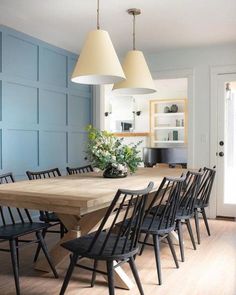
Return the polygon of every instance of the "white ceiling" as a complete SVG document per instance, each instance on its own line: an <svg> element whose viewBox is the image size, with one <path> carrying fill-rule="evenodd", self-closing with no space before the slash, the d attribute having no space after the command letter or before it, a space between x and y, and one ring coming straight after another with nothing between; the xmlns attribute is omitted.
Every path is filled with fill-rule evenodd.
<svg viewBox="0 0 236 295"><path fill-rule="evenodd" d="M125 12L129 8L136 7L142 9L142 15L137 18L137 47L147 53L152 53L166 49L207 45L213 44L232 43L236 42L236 0L101 0L101 25L103 29L108 30L115 46L118 52L122 54L131 47L132 29L132 18ZM2 24L16 29L55 45L69 50L76 53L80 51L82 44L87 32L94 28L96 24L96 0L0 0L0 20Z"/></svg>

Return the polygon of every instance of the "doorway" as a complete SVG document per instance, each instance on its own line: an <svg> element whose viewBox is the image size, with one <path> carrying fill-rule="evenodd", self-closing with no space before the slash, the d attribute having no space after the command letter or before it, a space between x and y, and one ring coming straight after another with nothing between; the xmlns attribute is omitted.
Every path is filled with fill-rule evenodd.
<svg viewBox="0 0 236 295"><path fill-rule="evenodd" d="M236 174L236 74L224 74L222 75L218 75L217 80L217 148L216 153L217 159L216 163L217 169L216 194L217 203L216 204L216 216L236 217L236 192L235 188Z"/></svg>

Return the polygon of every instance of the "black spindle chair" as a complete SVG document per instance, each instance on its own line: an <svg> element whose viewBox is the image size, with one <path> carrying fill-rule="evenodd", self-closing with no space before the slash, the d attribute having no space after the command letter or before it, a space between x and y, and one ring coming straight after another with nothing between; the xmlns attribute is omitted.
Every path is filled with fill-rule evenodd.
<svg viewBox="0 0 236 295"><path fill-rule="evenodd" d="M14 276L15 282L16 294L20 295L19 272L19 247L27 244L38 243L41 247L44 253L53 273L56 279L58 276L56 270L50 258L48 250L46 244L42 235L42 231L46 229L49 226L45 223L33 222L29 212L27 209L23 209L7 207L0 206L0 219L2 224L0 227L0 242L9 242L10 249L0 249L0 251L9 252L11 253L11 257ZM0 175L0 184L4 184L14 182L14 179L12 173L8 173L6 174ZM34 233L35 233L37 239L33 240L28 240L22 239L22 235L23 236Z"/></svg>
<svg viewBox="0 0 236 295"><path fill-rule="evenodd" d="M44 229L42 235L45 239L46 233L60 233L61 238L63 237L65 232L67 231L64 225L63 224L54 212L52 212L44 211L40 210L40 215L39 217L40 221L45 222L49 227ZM52 169L40 171L26 171L29 180L35 180L39 179L52 178L61 176L60 170L58 168L54 168ZM35 263L37 260L38 256L40 252L40 246L39 244L35 254L34 261ZM51 227L56 226L60 224L60 231L56 230L49 230L48 228Z"/></svg>
<svg viewBox="0 0 236 295"><path fill-rule="evenodd" d="M194 250L196 250L196 246L193 234L191 225L190 220L194 215L195 204L196 204L197 193L199 189L200 181L202 176L202 172L194 172L188 171L187 173L185 182L183 186L183 190L181 195L179 207L177 211L176 220L176 227L178 234L179 242L181 257L182 262L184 262L184 252L183 237L182 224L186 224Z"/></svg>
<svg viewBox="0 0 236 295"><path fill-rule="evenodd" d="M63 284L60 293L60 295L64 294L66 290L74 268L76 266L93 271L91 287L93 286L96 278L96 272L104 274L108 276L109 295L115 294L114 287L113 269L126 261L130 263L129 264L140 292L140 294L144 294L142 287L134 261L134 257L137 253L139 249L138 244L140 230L140 226L142 222L147 196L153 187L153 183L151 181L146 189L134 191L121 189L118 190L101 223L97 231L86 235L71 241L66 242L62 244L64 248L72 252L70 264ZM91 268L78 264L78 260L84 257L94 259L94 267ZM106 261L107 272L99 271L97 268L97 262L100 260ZM114 260L118 262L115 267L113 264ZM118 222L120 226L116 227Z"/></svg>
<svg viewBox="0 0 236 295"><path fill-rule="evenodd" d="M160 255L160 240L164 239L166 238L169 246L177 268L179 267L174 247L171 239L170 234L175 228L175 223L176 213L178 208L180 195L185 177L183 176L179 178L173 178L165 177L159 187L147 211L146 211L143 223L141 227L141 233L145 234L145 238L143 242L140 242L143 244L141 250L140 255L142 254L145 245L154 246L158 279L159 284L162 284L161 270ZM147 242L148 238L151 235L153 239L153 244Z"/></svg>
<svg viewBox="0 0 236 295"><path fill-rule="evenodd" d="M89 172L93 172L93 167L90 165L85 165L87 166L75 167L77 168L66 167L66 169L69 175L76 174L86 173Z"/></svg>
<svg viewBox="0 0 236 295"><path fill-rule="evenodd" d="M207 230L208 235L210 236L210 230L207 219L206 215L205 208L209 206L209 201L214 181L216 172L214 168L212 169L204 167L203 170L203 174L197 196L194 213L195 222L197 237L198 244L200 244L200 239L199 218L199 213L201 213Z"/></svg>

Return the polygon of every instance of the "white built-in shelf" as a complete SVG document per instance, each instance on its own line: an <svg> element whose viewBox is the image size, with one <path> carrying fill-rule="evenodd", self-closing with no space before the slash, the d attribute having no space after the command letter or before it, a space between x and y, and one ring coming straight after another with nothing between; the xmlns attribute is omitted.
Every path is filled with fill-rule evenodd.
<svg viewBox="0 0 236 295"><path fill-rule="evenodd" d="M154 130L184 130L184 126L165 126L163 127L154 127Z"/></svg>
<svg viewBox="0 0 236 295"><path fill-rule="evenodd" d="M162 140L164 141L158 140L152 141L155 143L184 143L184 141L182 140Z"/></svg>
<svg viewBox="0 0 236 295"><path fill-rule="evenodd" d="M182 112L177 112L175 113L155 113L154 116L164 116L168 117L179 116L184 116L184 113Z"/></svg>

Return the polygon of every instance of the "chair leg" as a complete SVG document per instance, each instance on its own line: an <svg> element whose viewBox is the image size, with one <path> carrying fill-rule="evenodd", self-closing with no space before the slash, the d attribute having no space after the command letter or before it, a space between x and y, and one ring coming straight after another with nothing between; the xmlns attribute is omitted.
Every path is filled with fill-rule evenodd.
<svg viewBox="0 0 236 295"><path fill-rule="evenodd" d="M201 210L204 221L207 231L208 235L210 236L211 235L210 230L207 219L206 215L205 210L203 207L202 210Z"/></svg>
<svg viewBox="0 0 236 295"><path fill-rule="evenodd" d="M181 258L182 262L186 261L185 260L184 252L183 237L182 225L181 220L177 220L177 229L178 233L179 243Z"/></svg>
<svg viewBox="0 0 236 295"><path fill-rule="evenodd" d="M179 269L179 266L175 250L171 239L168 233L167 239L171 252L177 269L178 267Z"/></svg>
<svg viewBox="0 0 236 295"><path fill-rule="evenodd" d="M16 248L17 258L17 262L18 270L20 266L19 261L19 247L18 238L15 239L16 244Z"/></svg>
<svg viewBox="0 0 236 295"><path fill-rule="evenodd" d="M135 263L134 259L135 258L131 257L128 262L129 262L130 267L134 277L140 293L142 295L144 295L144 293L140 279L138 273Z"/></svg>
<svg viewBox="0 0 236 295"><path fill-rule="evenodd" d="M163 284L162 283L161 270L160 253L160 246L159 239L158 235L153 235L154 251L155 252L156 266L157 270L158 280L159 285Z"/></svg>
<svg viewBox="0 0 236 295"><path fill-rule="evenodd" d="M37 234L36 235L38 239L40 244L41 244L41 247L47 260L53 273L55 278L58 278L58 275L54 265L53 264L50 257L46 244L41 232L39 231L35 233Z"/></svg>
<svg viewBox="0 0 236 295"><path fill-rule="evenodd" d="M96 272L98 261L96 260L94 260L94 270L92 274L91 285L91 287L94 287L95 282L96 278Z"/></svg>
<svg viewBox="0 0 236 295"><path fill-rule="evenodd" d="M64 295L65 292L69 283L70 279L72 275L73 271L78 259L78 255L76 254L72 254L74 255L70 255L70 264L65 277L63 284L61 288L60 293L59 295Z"/></svg>
<svg viewBox="0 0 236 295"><path fill-rule="evenodd" d="M63 238L65 233L65 229L64 225L60 222L60 237Z"/></svg>
<svg viewBox="0 0 236 295"><path fill-rule="evenodd" d="M113 265L113 261L108 261L106 262L107 268L108 283L109 291L109 295L113 295L115 294L114 285L114 280Z"/></svg>
<svg viewBox="0 0 236 295"><path fill-rule="evenodd" d="M143 243L141 247L139 255L141 256L143 252L145 247L145 243L147 242L149 236L148 232L145 236Z"/></svg>
<svg viewBox="0 0 236 295"><path fill-rule="evenodd" d="M199 220L198 209L195 209L194 214L195 224L197 237L197 241L200 246L200 233L199 224Z"/></svg>
<svg viewBox="0 0 236 295"><path fill-rule="evenodd" d="M186 222L187 227L191 240L194 250L196 250L196 246L192 230L191 224L189 219L187 219Z"/></svg>
<svg viewBox="0 0 236 295"><path fill-rule="evenodd" d="M10 247L11 257L13 270L14 276L15 281L16 295L20 295L20 291L19 278L19 273L18 264L17 253L16 242L15 240L11 240L9 241Z"/></svg>
<svg viewBox="0 0 236 295"><path fill-rule="evenodd" d="M41 245L39 242L35 253L34 260L32 261L36 262L38 258L39 254L41 250ZM42 231L42 235L43 239L44 239L46 235L47 229L43 229Z"/></svg>

